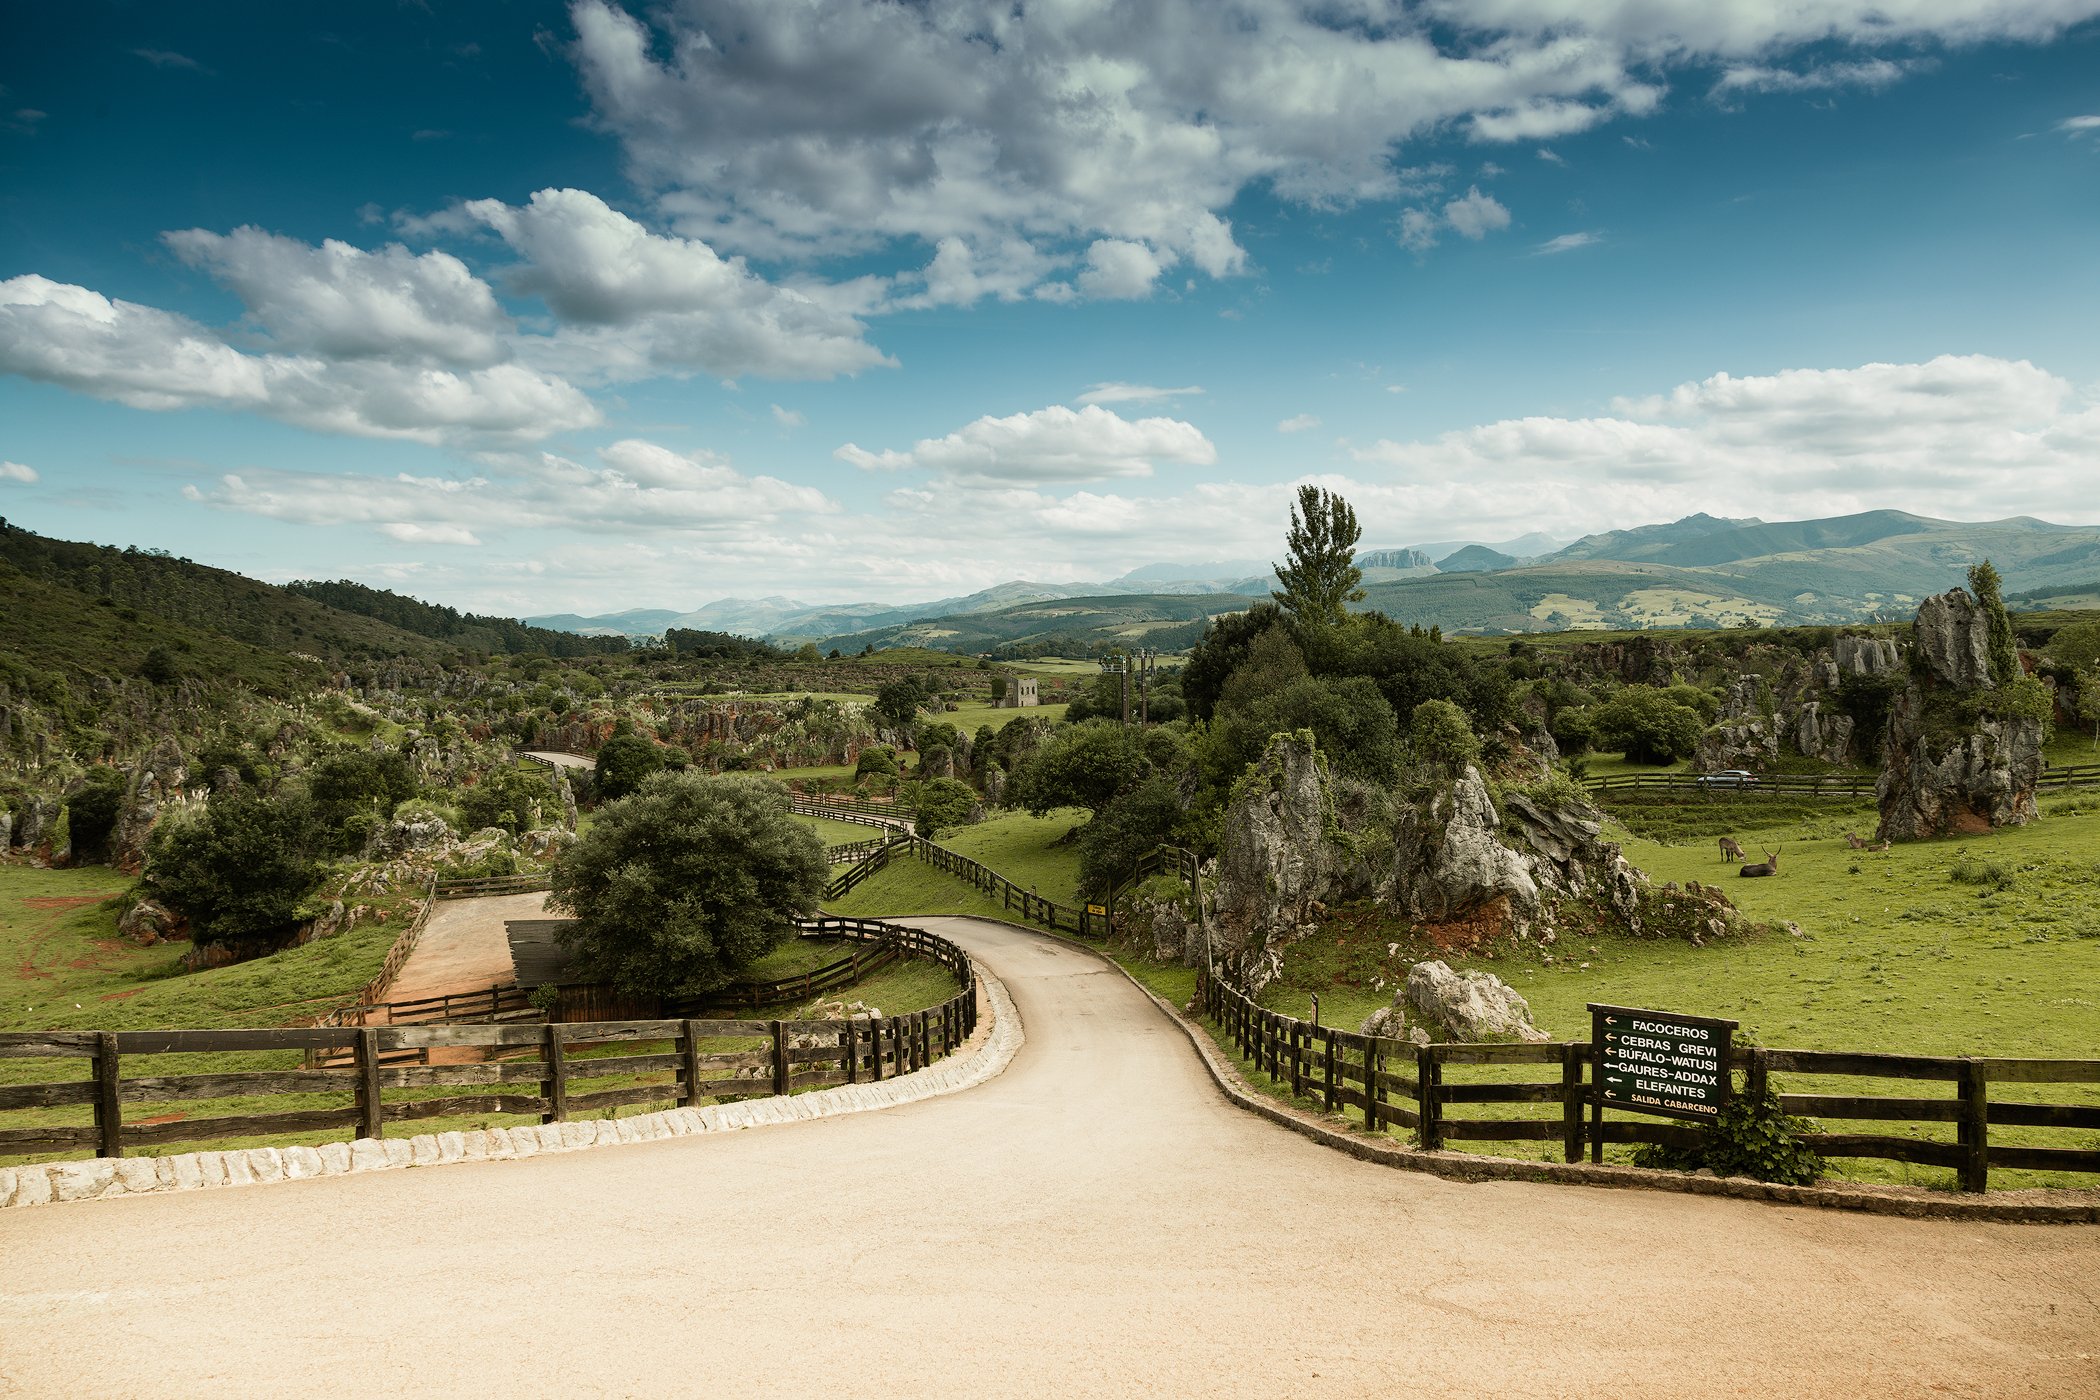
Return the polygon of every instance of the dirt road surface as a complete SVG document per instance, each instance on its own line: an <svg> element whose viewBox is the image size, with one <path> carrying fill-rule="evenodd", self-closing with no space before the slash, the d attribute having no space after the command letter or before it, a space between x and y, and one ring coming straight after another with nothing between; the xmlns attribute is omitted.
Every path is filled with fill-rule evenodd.
<svg viewBox="0 0 2100 1400"><path fill-rule="evenodd" d="M517 895L439 901L414 948L385 996L388 1001L408 1001L454 993L484 992L493 986L513 984L516 980L505 929L506 920L543 918L546 893L537 892Z"/></svg>
<svg viewBox="0 0 2100 1400"><path fill-rule="evenodd" d="M536 1158L9 1212L0 1217L0 1395L68 1397L251 1394L685 1395L1294 1396L2082 1396L2100 1395L2100 1231L1909 1221L1666 1194L1507 1183L1464 1185L1357 1162L1227 1106L1179 1032L1115 972L1080 952L994 924L929 918L1006 980L1029 1036L1007 1073L979 1089L899 1109L756 1131Z"/></svg>

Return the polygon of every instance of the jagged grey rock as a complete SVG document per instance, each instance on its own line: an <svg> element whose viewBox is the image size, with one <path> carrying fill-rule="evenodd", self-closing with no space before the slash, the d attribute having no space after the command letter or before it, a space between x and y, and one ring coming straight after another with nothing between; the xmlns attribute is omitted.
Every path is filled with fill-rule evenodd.
<svg viewBox="0 0 2100 1400"><path fill-rule="evenodd" d="M1883 770L1878 787L1882 839L1910 840L2024 824L2038 817L2036 794L2042 771L2042 721L1981 714L1964 721L1976 697L1996 688L1989 667L1988 620L1983 608L1961 588L1922 602L1914 629L1914 645L1922 667L1891 707Z"/></svg>

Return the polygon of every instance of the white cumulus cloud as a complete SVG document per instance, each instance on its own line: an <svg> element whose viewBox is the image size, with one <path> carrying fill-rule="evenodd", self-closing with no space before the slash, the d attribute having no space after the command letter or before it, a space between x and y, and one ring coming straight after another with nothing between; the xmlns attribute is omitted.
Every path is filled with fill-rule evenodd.
<svg viewBox="0 0 2100 1400"><path fill-rule="evenodd" d="M1293 434L1312 430L1321 426L1322 421L1318 416L1308 413L1303 413L1281 420L1277 425L1277 431L1287 434Z"/></svg>
<svg viewBox="0 0 2100 1400"><path fill-rule="evenodd" d="M0 481L9 481L22 484L34 484L40 480L39 473L27 465L11 461L0 461Z"/></svg>
<svg viewBox="0 0 2100 1400"><path fill-rule="evenodd" d="M563 380L510 363L463 369L377 358L331 360L315 354L245 353L221 336L180 316L29 274L0 282L0 368L138 408L158 410L201 407L251 411L322 431L425 441L522 441L597 423L600 412L580 391Z"/></svg>
<svg viewBox="0 0 2100 1400"><path fill-rule="evenodd" d="M1208 466L1216 462L1216 449L1200 430L1185 421L1161 417L1129 420L1091 404L1076 411L1060 405L1005 417L985 416L941 438L922 439L907 451L872 452L848 442L834 453L840 459L867 470L923 469L947 481L984 485L1076 482L1152 476L1156 461Z"/></svg>
<svg viewBox="0 0 2100 1400"><path fill-rule="evenodd" d="M1006 0L807 4L762 0L688 0L647 9L610 0L572 0L572 54L598 124L621 141L632 173L681 231L761 257L838 253L908 243L936 250L907 295L928 305L1065 293L1060 264L1081 263L1101 295L1139 295L1151 284L1130 248L1222 278L1247 266L1227 212L1250 187L1315 207L1414 200L1402 154L1411 142L1454 129L1482 142L1537 144L1656 110L1675 71L1722 72L1732 91L1789 84L1874 85L1900 77L1929 45L2043 40L2100 11L2100 0L1811 0L1778 5L1726 0L1702 6L1637 0L1432 0L1418 7L1381 0L1099 0L1086 4L1013 5ZM1848 50L1843 62L1788 63L1818 44Z"/></svg>

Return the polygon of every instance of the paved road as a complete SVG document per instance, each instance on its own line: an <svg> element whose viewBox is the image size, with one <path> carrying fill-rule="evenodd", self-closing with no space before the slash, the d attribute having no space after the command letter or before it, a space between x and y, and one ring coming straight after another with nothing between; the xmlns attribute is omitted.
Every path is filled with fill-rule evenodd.
<svg viewBox="0 0 2100 1400"><path fill-rule="evenodd" d="M1356 1162L1225 1105L1180 1034L1116 974L1085 955L993 924L927 919L977 952L1012 990L1029 1037L1007 1074L979 1089L878 1114L561 1156L13 1212L0 1216L0 1395L124 1396L283 1393L555 1395L1141 1395L1740 1396L2100 1395L2100 1231L1885 1220L1670 1195L1505 1183L1462 1185Z"/></svg>

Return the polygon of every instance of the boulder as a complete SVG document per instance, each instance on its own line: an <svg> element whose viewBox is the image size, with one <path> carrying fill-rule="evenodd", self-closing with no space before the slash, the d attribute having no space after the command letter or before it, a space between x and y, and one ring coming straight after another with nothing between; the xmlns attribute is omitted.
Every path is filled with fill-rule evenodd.
<svg viewBox="0 0 2100 1400"><path fill-rule="evenodd" d="M1412 1040L1417 1043L1545 1042L1551 1037L1532 1022L1527 1000L1500 979L1485 972L1458 973L1441 960L1413 964L1402 987L1395 991L1394 1004L1373 1013L1361 1026L1363 1034Z"/></svg>
<svg viewBox="0 0 2100 1400"><path fill-rule="evenodd" d="M120 935L141 947L148 947L187 936L187 921L158 901L148 898L140 901L122 916L117 927Z"/></svg>
<svg viewBox="0 0 2100 1400"><path fill-rule="evenodd" d="M432 816L397 818L388 823L382 843L387 851L398 854L415 853L445 853L454 843L454 834L442 817Z"/></svg>

